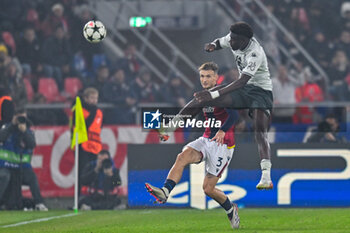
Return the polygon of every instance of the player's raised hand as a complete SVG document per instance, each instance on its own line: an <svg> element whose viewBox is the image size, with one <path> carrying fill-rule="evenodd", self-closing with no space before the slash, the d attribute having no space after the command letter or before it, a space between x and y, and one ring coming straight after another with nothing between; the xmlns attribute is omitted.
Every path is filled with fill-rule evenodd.
<svg viewBox="0 0 350 233"><path fill-rule="evenodd" d="M207 90L202 90L202 91L194 93L194 96L198 102L204 102L212 100L212 97L209 91Z"/></svg>
<svg viewBox="0 0 350 233"><path fill-rule="evenodd" d="M216 141L219 145L223 145L224 141L225 133L223 130L219 130L216 134L210 141Z"/></svg>
<svg viewBox="0 0 350 233"><path fill-rule="evenodd" d="M210 43L206 43L208 44L205 44L204 48L206 52L213 52L215 49L215 45Z"/></svg>

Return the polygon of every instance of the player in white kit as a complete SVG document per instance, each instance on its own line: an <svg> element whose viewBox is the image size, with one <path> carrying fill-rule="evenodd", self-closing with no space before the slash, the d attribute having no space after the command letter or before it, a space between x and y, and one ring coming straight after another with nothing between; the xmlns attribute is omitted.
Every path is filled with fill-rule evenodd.
<svg viewBox="0 0 350 233"><path fill-rule="evenodd" d="M215 91L209 90L204 90L195 94L196 100L201 104L209 102L214 106L225 106L226 108L243 109L249 109L250 116L253 118L254 123L255 139L258 145L258 150L261 161L262 176L260 181L256 187L258 189L272 189L273 185L270 174L271 166L270 146L267 138L267 134L270 124L271 113L273 105L272 84L268 67L267 59L264 50L253 36L253 30L246 22L239 22L231 25L229 34L223 37L216 39L212 42L205 45L205 51L211 52L225 48L231 49L235 62L239 70L240 75L239 79L220 89ZM227 98L228 94L231 98Z"/></svg>

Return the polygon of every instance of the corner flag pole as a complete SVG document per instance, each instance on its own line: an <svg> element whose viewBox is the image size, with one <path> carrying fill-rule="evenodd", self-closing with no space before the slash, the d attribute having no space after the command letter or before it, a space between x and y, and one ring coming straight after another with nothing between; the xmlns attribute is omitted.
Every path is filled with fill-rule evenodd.
<svg viewBox="0 0 350 233"><path fill-rule="evenodd" d="M79 175L78 170L79 153L78 132L76 132L75 155L75 178L74 195L74 212L77 213L78 213L78 173Z"/></svg>
<svg viewBox="0 0 350 233"><path fill-rule="evenodd" d="M78 178L79 170L78 172L79 166L79 147L78 145L84 142L88 141L88 138L86 126L84 117L83 110L80 99L79 97L76 97L76 102L74 107L73 108L75 111L75 124L71 145L72 150L75 146L75 177L74 198L74 210L76 214L78 211L78 197L79 187L78 182L79 176Z"/></svg>

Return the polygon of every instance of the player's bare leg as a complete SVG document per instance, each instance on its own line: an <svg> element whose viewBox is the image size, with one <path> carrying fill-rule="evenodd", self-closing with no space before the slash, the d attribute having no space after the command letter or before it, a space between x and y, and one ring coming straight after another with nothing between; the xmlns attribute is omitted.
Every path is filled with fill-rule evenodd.
<svg viewBox="0 0 350 233"><path fill-rule="evenodd" d="M167 179L170 179L177 183L179 182L182 176L183 171L186 166L193 163L199 163L202 159L202 154L196 150L190 147L186 147L183 151L184 152L179 153L174 164L170 170L168 174Z"/></svg>
<svg viewBox="0 0 350 233"><path fill-rule="evenodd" d="M239 228L240 220L239 216L238 215L238 208L236 204L230 202L229 198L225 195L225 193L215 187L219 179L219 177L217 177L211 174L207 174L205 177L203 184L203 189L206 195L212 198L220 204L225 210L230 221L232 229L233 228Z"/></svg>
<svg viewBox="0 0 350 233"><path fill-rule="evenodd" d="M146 188L151 195L154 196L159 203L165 203L170 193L175 186L180 180L182 176L184 168L189 164L193 163L197 163L201 161L202 157L201 153L192 148L188 147L186 147L184 151L178 154L178 155L174 164L170 170L169 172L166 180L163 187L161 188L156 187L148 183L145 184Z"/></svg>
<svg viewBox="0 0 350 233"><path fill-rule="evenodd" d="M259 109L255 109L253 113L254 124L255 134L255 139L258 146L258 151L261 161L260 165L261 165L262 174L261 179L256 188L261 190L266 189L273 189L273 184L271 180L270 169L271 171L271 164L270 145L268 141L268 137L267 133L270 125L270 117L264 111Z"/></svg>

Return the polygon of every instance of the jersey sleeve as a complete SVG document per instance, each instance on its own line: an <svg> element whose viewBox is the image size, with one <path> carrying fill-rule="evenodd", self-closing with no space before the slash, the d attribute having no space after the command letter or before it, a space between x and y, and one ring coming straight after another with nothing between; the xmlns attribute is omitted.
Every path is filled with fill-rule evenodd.
<svg viewBox="0 0 350 233"><path fill-rule="evenodd" d="M227 111L228 116L226 120L223 125L222 125L220 129L224 131L225 132L227 132L234 124L238 118L238 114L237 111L236 111L232 109L225 109L226 113Z"/></svg>
<svg viewBox="0 0 350 233"><path fill-rule="evenodd" d="M220 38L215 39L214 42L215 44L218 41L221 47L224 48L229 48L231 47L229 42L230 40L230 33L225 36Z"/></svg>
<svg viewBox="0 0 350 233"><path fill-rule="evenodd" d="M263 55L260 53L256 51L253 51L249 53L248 52L246 60L247 62L247 63L246 67L242 70L242 74L245 74L250 76L254 76L261 64L263 60Z"/></svg>

